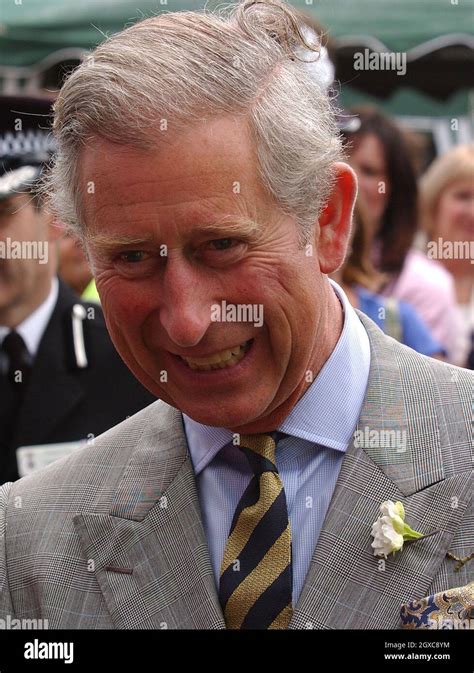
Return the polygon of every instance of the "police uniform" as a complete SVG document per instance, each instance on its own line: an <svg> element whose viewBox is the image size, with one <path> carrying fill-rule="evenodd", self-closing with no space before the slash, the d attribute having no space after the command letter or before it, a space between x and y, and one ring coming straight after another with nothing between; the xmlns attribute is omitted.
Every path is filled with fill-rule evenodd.
<svg viewBox="0 0 474 673"><path fill-rule="evenodd" d="M134 378L115 350L107 331L100 305L85 302L61 281L54 279L49 298L14 330L0 326L0 483L16 479L27 472L19 470L18 456L29 457L32 468L40 466L54 457L72 450L71 442L87 441L92 444L95 437L154 401L154 397ZM51 135L44 130L51 103L34 99L17 99L3 97L0 101L0 118L4 132L0 134L0 199L6 199L17 193L33 189L44 165L54 150ZM18 132L12 128L13 118L24 119L25 126ZM22 364L13 366L13 360L19 356ZM13 381L12 377L17 375L23 380Z"/></svg>
<svg viewBox="0 0 474 673"><path fill-rule="evenodd" d="M95 437L157 399L135 379L116 352L108 334L100 306L81 301L68 286L60 281L57 301L33 362L28 384L13 428L6 432L5 426L10 420L0 417L0 483L18 478L16 448L42 444L45 451L50 444L84 440L92 443ZM0 375L0 396L3 408L8 408L8 383L5 375ZM7 445L3 442L8 433L10 438Z"/></svg>

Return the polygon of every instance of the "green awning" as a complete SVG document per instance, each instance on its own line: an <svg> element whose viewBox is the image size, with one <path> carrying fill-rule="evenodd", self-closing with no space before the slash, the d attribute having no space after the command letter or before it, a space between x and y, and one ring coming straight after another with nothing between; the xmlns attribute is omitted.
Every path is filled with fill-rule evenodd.
<svg viewBox="0 0 474 673"><path fill-rule="evenodd" d="M474 87L474 0L293 0L293 5L318 19L335 42L337 59L337 78L341 85L341 100L344 105L371 99L391 113L421 114L433 117L469 113ZM31 90L37 87L56 88L67 70L104 39L141 18L164 12L200 9L206 5L210 10L222 4L222 0L152 0L24 0L19 4L14 0L0 0L0 91L13 93L25 87ZM398 77L396 72L378 71L354 72L354 54L365 48L375 51L405 52L408 64L406 77Z"/></svg>
<svg viewBox="0 0 474 673"><path fill-rule="evenodd" d="M361 105L372 105L380 107L388 114L398 117L405 115L411 115L435 118L442 117L449 119L467 115L470 108L469 94L467 90L459 91L446 100L440 101L434 100L420 92L410 88L400 88L391 96L382 100L349 86L342 86L339 103L346 108Z"/></svg>
<svg viewBox="0 0 474 673"><path fill-rule="evenodd" d="M463 34L474 36L474 0L313 0L309 5L303 0L294 0L293 5L312 14L324 24L332 36L337 38L348 37L355 42L355 38L375 38L389 50L397 52L407 51L425 44L442 36Z"/></svg>
<svg viewBox="0 0 474 673"><path fill-rule="evenodd" d="M118 31L138 18L158 13L203 7L205 2L197 0L109 0L25 0L17 5L14 0L0 0L0 65L25 66L35 64L59 50L75 48L88 50L97 45L104 37ZM436 47L436 40L443 36L474 36L474 0L293 0L293 5L315 16L326 26L331 35L339 39L345 38L365 44L373 40L392 51L407 51L425 44L428 49ZM208 8L221 4L219 0L212 0L207 4Z"/></svg>

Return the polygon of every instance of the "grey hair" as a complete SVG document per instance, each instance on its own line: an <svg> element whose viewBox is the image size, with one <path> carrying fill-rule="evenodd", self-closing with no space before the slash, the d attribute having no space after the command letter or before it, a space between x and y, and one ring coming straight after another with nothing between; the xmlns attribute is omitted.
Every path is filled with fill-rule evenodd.
<svg viewBox="0 0 474 673"><path fill-rule="evenodd" d="M341 141L335 121L334 111L325 88L314 75L316 63L309 69L307 56L317 59L320 45L309 41L303 27L304 21L297 11L278 0L246 0L240 4L226 6L213 13L207 11L164 13L143 20L112 36L95 49L66 81L55 104L54 134L59 148L44 186L54 214L77 234L84 237L84 226L81 214L82 188L79 184L78 171L81 149L96 136L120 144L152 149L160 139L160 122L167 121L168 129L176 132L218 115L240 115L245 118L256 152L258 173L264 187L282 210L297 220L303 240L307 240L328 197L334 177L330 166L342 157Z"/></svg>

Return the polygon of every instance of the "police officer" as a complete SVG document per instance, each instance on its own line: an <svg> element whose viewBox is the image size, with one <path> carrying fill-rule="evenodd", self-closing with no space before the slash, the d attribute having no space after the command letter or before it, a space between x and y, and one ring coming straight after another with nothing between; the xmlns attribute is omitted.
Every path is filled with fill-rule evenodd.
<svg viewBox="0 0 474 673"><path fill-rule="evenodd" d="M52 220L36 190L41 171L54 149L48 128L52 102L44 99L1 97L0 102L0 483L12 480L73 450L77 442L88 441L152 402L155 398L136 381L117 354L109 337L100 306L83 302L57 276L57 238L63 234Z"/></svg>

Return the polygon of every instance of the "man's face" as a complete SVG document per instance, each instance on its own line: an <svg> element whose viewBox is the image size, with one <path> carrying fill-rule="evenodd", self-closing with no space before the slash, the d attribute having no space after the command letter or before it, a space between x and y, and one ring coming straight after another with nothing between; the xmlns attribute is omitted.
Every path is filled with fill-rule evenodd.
<svg viewBox="0 0 474 673"><path fill-rule="evenodd" d="M50 274L47 264L40 263L38 259L24 257L18 258L12 254L9 259L0 258L0 324L9 320L5 317L13 312L20 315L27 314L29 306L33 307L42 300L45 291L50 282ZM49 220L44 211L35 208L29 194L20 194L7 199L0 201L0 241L6 245L9 238L19 251L23 242L41 242L43 246L48 239Z"/></svg>
<svg viewBox="0 0 474 673"><path fill-rule="evenodd" d="M94 184L94 193L85 197L86 238L107 323L115 345L135 376L156 395L201 423L249 432L273 429L276 418L287 414L308 384L308 373L327 359L327 286L316 257L298 245L298 231L293 219L281 213L259 184L253 155L243 122L227 118L202 124L150 153L97 140L86 148L81 159L81 182ZM234 315L227 313L225 322L215 307L223 304L237 307ZM250 320L237 310L243 305L255 307Z"/></svg>

